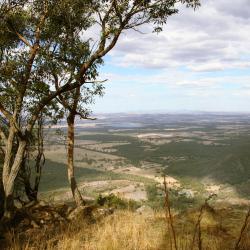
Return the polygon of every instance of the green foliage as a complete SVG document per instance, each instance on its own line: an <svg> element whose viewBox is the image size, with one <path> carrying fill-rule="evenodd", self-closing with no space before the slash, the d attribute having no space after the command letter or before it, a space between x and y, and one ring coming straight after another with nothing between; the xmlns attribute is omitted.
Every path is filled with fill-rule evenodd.
<svg viewBox="0 0 250 250"><path fill-rule="evenodd" d="M117 196L113 194L110 194L106 196L102 196L101 193L97 198L96 203L101 206L111 207L119 209L129 209L134 210L138 208L139 206L138 202L131 200L126 200L122 199Z"/></svg>
<svg viewBox="0 0 250 250"><path fill-rule="evenodd" d="M114 1L78 0L74 1L66 0L37 0L35 1L5 1L0 4L1 21L0 30L0 49L1 53L0 80L0 87L1 91L0 102L6 111L12 114L14 110L26 115L30 131L35 122L38 114L47 106L60 95L67 98L70 104L75 98L73 89L81 87L82 95L79 101L88 104L93 102L92 95L102 95L104 87L100 84L88 85L88 81L93 81L98 75L98 67L102 63L102 59L115 45L122 31L135 28L150 22L158 32L166 22L168 17L178 12L177 6L178 0L164 1ZM93 50L93 38L84 33L95 25L100 26L100 36L97 42L97 48ZM181 3L192 8L199 6L199 0L182 0ZM80 105L79 111L85 113L90 112Z"/></svg>
<svg viewBox="0 0 250 250"><path fill-rule="evenodd" d="M249 197L249 186L250 170L249 166L250 162L249 152L250 144L250 138L248 134L238 135L231 138L226 137L220 134L216 135L218 145L215 144L207 145L202 144L198 138L189 138L193 141L184 142L186 141L173 142L166 144L153 146L148 142L143 142L136 138L126 134L99 133L76 137L79 139L93 140L101 142L129 142L129 144L117 146L113 147L118 150L112 154L127 158L128 162L140 167L140 162L145 161L153 163L157 163L162 165L162 171L172 176L175 176L184 180L186 179L190 182L193 179L201 178L209 176L221 183L227 183L236 187L240 193ZM209 134L216 132L214 126L209 127L199 129ZM155 150L145 150L145 146L149 146ZM167 169L163 167L168 166Z"/></svg>
<svg viewBox="0 0 250 250"><path fill-rule="evenodd" d="M42 192L46 192L68 187L67 172L67 165L54 161L50 159L46 159L45 165L43 169L43 174L41 179L40 190ZM122 173L115 173L111 171L103 171L93 168L75 167L75 168L75 175L78 182L100 181L107 180L127 180L135 182L142 182L148 184L154 183L154 181L145 177L143 177ZM54 155L55 159L56 159L57 155Z"/></svg>
<svg viewBox="0 0 250 250"><path fill-rule="evenodd" d="M146 185L146 190L148 199L148 203L153 209L158 210L163 208L164 204L164 200L162 192L160 192L159 188L155 185L148 185L147 187Z"/></svg>
<svg viewBox="0 0 250 250"><path fill-rule="evenodd" d="M180 194L178 190L172 189L171 189L167 192L169 192L169 196L170 204L171 207L180 211L184 211L192 207L192 208L197 207L201 204L202 200L197 196L193 197L188 197L184 194ZM162 188L160 188L156 185L148 185L147 187L146 185L146 190L148 199L147 203L154 209L156 210L160 210L164 208L165 197L165 193L164 193Z"/></svg>
<svg viewBox="0 0 250 250"><path fill-rule="evenodd" d="M170 16L178 12L177 5L180 1L175 0L167 1L163 0L157 1L87 0L39 0L29 1L22 0L18 1L0 1L0 115L5 117L9 125L7 131L0 122L1 133L4 134L5 147L11 149L6 151L7 157L12 159L9 164L5 164L6 179L4 183L8 183L12 192L15 180L25 159L26 150L32 140L32 133L38 118L48 118L54 122L61 118L64 114L62 106L69 111L71 118L78 114L84 119L89 116L90 112L86 106L94 102L94 96L103 94L104 85L94 82L98 75L98 68L102 63L102 59L116 44L122 32L131 29L137 28L144 24L152 24L155 31L159 32ZM87 31L95 25L100 27L100 36L95 42ZM193 8L199 6L199 0L182 0L181 3Z"/></svg>
<svg viewBox="0 0 250 250"><path fill-rule="evenodd" d="M61 118L62 114L55 102L47 101L47 103L43 103L46 98L53 93L55 77L63 84L67 82L70 84L76 77L77 72L90 55L89 41L81 38L81 33L93 24L93 20L90 15L87 5L88 1L76 0L73 5L71 1L64 0L56 1L25 1L24 5L18 5L13 7L9 6L9 12L2 17L0 28L0 46L1 50L0 81L0 102L10 114L17 107L15 102L20 96L23 100L22 107L22 111L28 118L36 112L39 105L47 106L48 114L52 115L51 110L54 109L54 116ZM93 87L87 84L82 89L84 103L92 102L92 95L98 94L102 94L102 86L98 83ZM98 60L90 66L86 75L86 80L95 79L97 75L97 64L101 64L101 60ZM23 124L31 121L28 119ZM68 99L72 95L68 93ZM4 8L3 3L0 8Z"/></svg>
<svg viewBox="0 0 250 250"><path fill-rule="evenodd" d="M170 203L171 207L180 211L185 211L190 208L192 208L199 207L203 201L204 200L200 199L199 198L197 195L193 197L188 197L184 194L180 194L178 191L174 190L170 190L169 195L170 199Z"/></svg>

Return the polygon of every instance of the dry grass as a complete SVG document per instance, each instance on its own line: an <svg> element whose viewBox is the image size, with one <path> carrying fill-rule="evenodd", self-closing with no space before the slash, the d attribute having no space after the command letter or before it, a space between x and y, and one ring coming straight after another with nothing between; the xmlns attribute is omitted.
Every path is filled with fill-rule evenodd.
<svg viewBox="0 0 250 250"><path fill-rule="evenodd" d="M109 216L94 224L89 224L84 221L80 222L76 225L74 223L63 229L51 238L45 232L35 235L36 234L31 235L31 241L21 245L21 239L16 237L9 237L12 242L11 250L27 249L46 249L50 250L55 249L66 250L77 250L81 249L92 250L150 250L167 249L162 247L162 245L165 240L166 232L164 222L159 223L156 218L156 215L142 215L128 211L118 211L114 214Z"/></svg>
<svg viewBox="0 0 250 250"><path fill-rule="evenodd" d="M22 249L29 250L33 249L37 250L44 249L50 250L54 249L67 250L143 250L168 250L173 249L173 241L171 246L173 239L169 233L164 212L139 214L131 211L117 211L113 214L103 218L94 223L90 223L85 221L77 221L56 230L45 230L37 229L37 231L32 231L25 241L22 235L13 237L13 235L9 234L9 242L12 242L11 250L17 250ZM211 250L226 250L235 249L235 243L241 227L241 221L238 222L234 236L229 230L222 229L220 223L211 223L211 215L205 212L200 224L199 235L195 241L194 250L200 249ZM193 234L195 225L199 213L197 210L194 214L176 215L172 218L176 229L177 250L190 250L192 247ZM238 250L246 250L250 249L249 225L245 231Z"/></svg>
<svg viewBox="0 0 250 250"><path fill-rule="evenodd" d="M130 250L134 250L161 249L161 243L164 239L165 232L164 228L160 229L155 227L154 220L147 217L143 215L139 215L126 211L121 211L105 219L100 223L92 226L91 231L85 241L84 243L79 240L85 237L81 233L73 239L66 239L58 244L58 249L80 249L79 247L83 247L81 249L96 250L122 250L126 249Z"/></svg>

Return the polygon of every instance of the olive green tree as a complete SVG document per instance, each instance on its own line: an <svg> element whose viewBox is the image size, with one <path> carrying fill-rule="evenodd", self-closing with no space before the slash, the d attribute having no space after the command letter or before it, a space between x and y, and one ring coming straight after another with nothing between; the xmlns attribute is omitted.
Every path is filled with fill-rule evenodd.
<svg viewBox="0 0 250 250"><path fill-rule="evenodd" d="M101 60L116 44L122 32L132 29L138 29L141 25L150 24L154 26L153 30L159 32L167 21L168 17L178 12L178 4L183 4L189 7L195 8L200 5L199 0L77 0L44 0L22 1L0 1L0 8L0 90L0 114L7 122L7 130L0 125L1 138L4 143L4 158L2 179L5 196L5 218L11 218L13 210L13 193L14 183L22 164L23 158L36 122L45 107L62 94L72 91L92 81L91 74L93 68L100 64ZM97 42L93 44L87 32L85 32L95 25L99 26L100 30ZM56 89L53 75L57 75L60 85ZM14 152L13 146L16 139L18 147ZM9 95L16 97L10 103ZM20 120L23 116L27 118L24 123ZM67 33L74 26L74 33ZM75 46L64 46L69 43Z"/></svg>

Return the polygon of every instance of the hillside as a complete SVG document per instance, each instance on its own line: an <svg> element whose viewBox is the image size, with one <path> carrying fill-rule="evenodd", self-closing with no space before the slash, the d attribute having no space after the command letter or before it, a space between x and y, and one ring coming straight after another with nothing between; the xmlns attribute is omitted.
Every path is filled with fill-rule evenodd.
<svg viewBox="0 0 250 250"><path fill-rule="evenodd" d="M58 127L46 128L46 136L45 147L46 161L43 171L39 196L42 202L20 210L16 219L18 223L13 234L13 228L4 236L6 249L97 249L116 250L129 249L150 250L174 249L174 238L170 224L170 216L166 206L163 182L163 174L165 174L168 190L168 204L171 208L172 223L175 231L177 250L204 249L212 250L237 249L246 250L250 248L249 235L250 218L246 216L250 202L250 159L249 155L250 141L250 119L244 116L224 115L207 115L192 116L178 115L113 115L93 122L77 123L75 158L76 175L80 190L88 202L86 209L90 209L90 214L75 214L72 205L72 195L67 183L65 137L65 124L60 124L60 132ZM203 202L212 195L208 203Z"/></svg>
<svg viewBox="0 0 250 250"><path fill-rule="evenodd" d="M35 220L30 227L26 218L20 221L14 235L10 232L5 234L7 241L0 241L4 249L35 249L39 250L46 249L50 250L55 249L61 250L65 249L79 250L77 249L100 250L132 250L136 249L141 250L149 249L154 250L167 250L174 249L175 242L177 249L185 250L196 249L219 250L225 249L229 250L234 249L248 250L250 246L249 223L243 232L242 227L245 220L245 214L242 210L234 209L214 209L208 204L203 211L202 216L199 210L189 210L184 213L176 213L172 211L175 240L172 231L169 227L169 216L166 217L164 210L160 210L156 212L148 208L134 210L126 208L118 208L114 210L109 210L106 208L101 208L92 211L92 215L88 216L78 213L74 213L74 219L70 222L65 222L63 215L62 209L67 210L66 206L49 207L43 204L41 207L37 206L28 210ZM53 213L54 218L46 219ZM44 223L39 222L39 216ZM104 211L112 211L107 213Z"/></svg>
<svg viewBox="0 0 250 250"><path fill-rule="evenodd" d="M117 114L101 117L95 121L79 122L77 126L75 159L76 165L76 175L85 194L94 198L99 194L133 185L140 185L145 187L161 182L160 177L164 173L177 182L179 191L188 189L194 194L195 198L204 200L213 190L218 196L218 201L230 202L234 204L248 203L250 196L250 158L249 154L250 142L250 117L241 115L219 114L174 115L172 114L142 115ZM65 148L63 136L59 137L55 127L47 131L49 140L46 145L46 154L47 162L45 166L41 189L43 193L63 190L67 188ZM60 128L63 135L65 127L61 123ZM109 185L102 185L104 181L109 181ZM95 181L102 181L98 187ZM95 185L95 188L83 188Z"/></svg>

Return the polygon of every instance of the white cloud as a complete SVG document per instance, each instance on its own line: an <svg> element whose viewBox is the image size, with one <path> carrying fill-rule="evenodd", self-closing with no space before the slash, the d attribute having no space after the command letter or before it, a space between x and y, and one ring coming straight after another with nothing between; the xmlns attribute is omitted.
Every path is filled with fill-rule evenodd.
<svg viewBox="0 0 250 250"><path fill-rule="evenodd" d="M101 75L103 79L108 78L106 94L97 106L97 110L125 111L161 109L178 110L187 109L191 110L230 111L250 111L250 60L250 0L239 0L235 1L223 0L202 0L202 7L195 12L190 9L182 8L178 15L170 17L168 23L163 32L158 35L150 33L150 26L143 27L144 36L134 31L123 34L116 47L112 50L104 71L109 73Z"/></svg>
<svg viewBox="0 0 250 250"><path fill-rule="evenodd" d="M162 86L165 86L168 90L172 89L184 93L196 92L204 91L211 94L220 90L222 94L226 94L231 93L242 93L245 91L250 91L250 75L246 75L210 76L203 72L194 72L192 71L188 72L180 70L172 69L170 70L161 70L161 72L156 74L143 74L139 72L136 74L111 74L109 80L108 87L112 89L116 88L118 94L120 86L128 88L125 95L132 96L131 91L132 86L138 88L142 93L144 90L143 85L146 89L149 85L154 87L154 89L162 89Z"/></svg>
<svg viewBox="0 0 250 250"><path fill-rule="evenodd" d="M201 8L196 11L182 8L178 15L170 17L168 23L163 32L158 35L149 32L150 27L143 27L147 34L143 35L133 31L123 35L116 48L111 52L113 63L126 67L160 68L159 69L178 67L186 67L194 71L216 71L234 68L243 68L249 66L250 62L250 38L249 36L250 24L249 20L250 16L250 7L249 0L239 0L233 4L226 0L203 0Z"/></svg>

